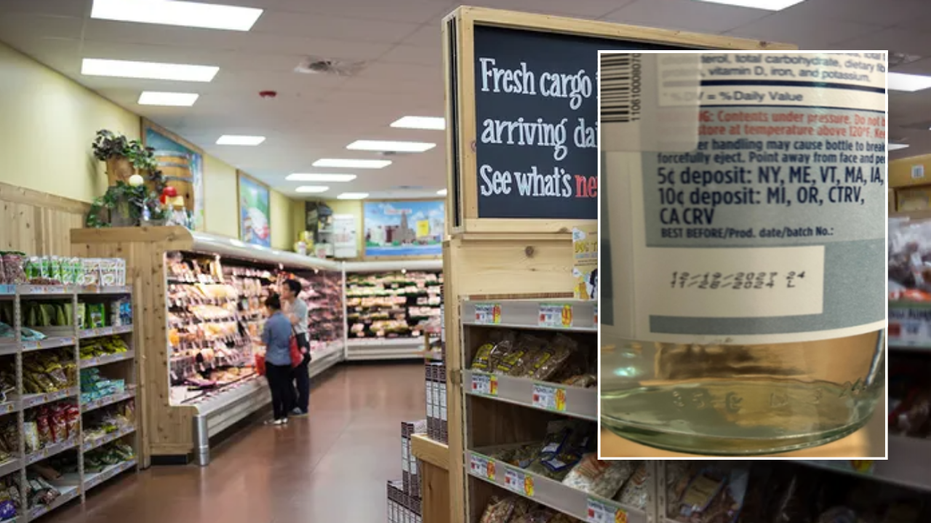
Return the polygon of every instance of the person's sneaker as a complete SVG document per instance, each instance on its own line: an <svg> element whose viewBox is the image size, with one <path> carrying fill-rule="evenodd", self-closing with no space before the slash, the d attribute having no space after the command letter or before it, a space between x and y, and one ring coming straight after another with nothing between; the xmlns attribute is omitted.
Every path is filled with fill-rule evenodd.
<svg viewBox="0 0 931 523"><path fill-rule="evenodd" d="M294 417L304 418L309 416L309 413L301 410L297 410L297 411L294 415Z"/></svg>
<svg viewBox="0 0 931 523"><path fill-rule="evenodd" d="M304 414L300 408L299 407L295 407L291 412L292 415L298 416L302 414Z"/></svg>
<svg viewBox="0 0 931 523"><path fill-rule="evenodd" d="M283 418L281 419L275 420L273 424L279 426L287 424L288 421L287 418Z"/></svg>

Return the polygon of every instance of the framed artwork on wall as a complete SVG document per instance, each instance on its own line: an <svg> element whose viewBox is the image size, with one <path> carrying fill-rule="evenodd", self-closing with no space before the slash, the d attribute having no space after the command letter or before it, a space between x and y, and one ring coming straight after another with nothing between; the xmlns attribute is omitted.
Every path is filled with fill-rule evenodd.
<svg viewBox="0 0 931 523"><path fill-rule="evenodd" d="M364 201L363 209L364 256L368 258L429 258L442 256L442 243L445 231L445 200L425 200L393 201Z"/></svg>
<svg viewBox="0 0 931 523"><path fill-rule="evenodd" d="M267 247L271 247L270 212L270 193L268 187L241 171L237 171L237 185L239 225L239 234L242 241L252 244Z"/></svg>

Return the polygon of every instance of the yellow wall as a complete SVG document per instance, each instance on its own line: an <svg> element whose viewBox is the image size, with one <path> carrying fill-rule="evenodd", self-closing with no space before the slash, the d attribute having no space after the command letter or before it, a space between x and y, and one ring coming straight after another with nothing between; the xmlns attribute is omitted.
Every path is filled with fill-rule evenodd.
<svg viewBox="0 0 931 523"><path fill-rule="evenodd" d="M92 157L91 145L97 130L107 129L122 133L131 139L140 138L141 121L139 117L26 56L0 43L0 166L0 182L86 202L90 202L105 191L107 182L103 164ZM238 239L238 218L236 169L219 159L204 154L205 212L205 231ZM273 190L270 194L272 241L274 248L292 250L297 228L293 219L295 207L303 208L303 202L297 202Z"/></svg>
<svg viewBox="0 0 931 523"><path fill-rule="evenodd" d="M0 181L22 187L87 202L91 201L105 190L107 183L102 164L92 157L91 144L98 129L109 129L123 133L131 138L139 138L141 124L138 116L119 107L52 70L0 43L0 163Z"/></svg>

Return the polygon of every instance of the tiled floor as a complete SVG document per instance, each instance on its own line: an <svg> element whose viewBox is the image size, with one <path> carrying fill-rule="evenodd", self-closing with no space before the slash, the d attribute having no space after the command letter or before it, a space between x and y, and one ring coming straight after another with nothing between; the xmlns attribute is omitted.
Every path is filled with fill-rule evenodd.
<svg viewBox="0 0 931 523"><path fill-rule="evenodd" d="M343 365L327 376L312 390L310 418L294 420L285 429L257 425L248 427L213 451L211 466L157 467L113 482L90 494L86 505L65 508L44 518L48 523L160 522L210 523L373 523L385 521L385 480L401 478L400 421L424 418L423 365Z"/></svg>

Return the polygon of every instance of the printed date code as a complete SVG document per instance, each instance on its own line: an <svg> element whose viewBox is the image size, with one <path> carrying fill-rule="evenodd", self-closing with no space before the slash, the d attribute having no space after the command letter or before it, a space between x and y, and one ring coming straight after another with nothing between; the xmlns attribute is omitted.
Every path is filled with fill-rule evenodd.
<svg viewBox="0 0 931 523"><path fill-rule="evenodd" d="M670 286L674 289L682 289L691 288L703 290L752 290L782 288L790 289L799 287L805 280L805 271L769 272L709 272L697 273L674 271L670 279Z"/></svg>

